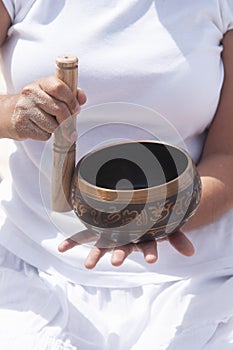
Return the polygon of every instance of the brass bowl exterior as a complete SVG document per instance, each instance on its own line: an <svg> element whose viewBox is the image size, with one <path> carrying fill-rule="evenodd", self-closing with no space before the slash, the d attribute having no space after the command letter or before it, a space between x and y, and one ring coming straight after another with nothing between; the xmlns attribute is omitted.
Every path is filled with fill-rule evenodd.
<svg viewBox="0 0 233 350"><path fill-rule="evenodd" d="M201 191L201 181L195 165L190 157L186 154L188 160L186 169L180 176L169 182L159 186L135 190L114 190L97 187L86 182L85 180L78 176L79 164L76 166L71 194L73 210L79 218L88 228L112 241L121 242L135 242L164 237L170 234L182 226L195 212L200 201Z"/></svg>

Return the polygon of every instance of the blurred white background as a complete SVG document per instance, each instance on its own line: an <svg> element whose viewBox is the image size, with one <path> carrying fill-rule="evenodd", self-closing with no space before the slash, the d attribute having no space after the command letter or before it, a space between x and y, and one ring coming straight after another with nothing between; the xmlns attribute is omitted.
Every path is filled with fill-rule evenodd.
<svg viewBox="0 0 233 350"><path fill-rule="evenodd" d="M0 139L0 179L6 176L8 176L9 172L8 165L8 150L7 139ZM4 93L5 89L5 84L0 71L0 93ZM0 112L0 116L1 118L1 114Z"/></svg>

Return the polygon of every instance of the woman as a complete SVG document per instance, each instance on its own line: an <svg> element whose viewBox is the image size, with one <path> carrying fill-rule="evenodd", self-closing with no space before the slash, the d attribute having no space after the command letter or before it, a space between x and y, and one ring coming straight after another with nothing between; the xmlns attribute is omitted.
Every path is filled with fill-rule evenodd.
<svg viewBox="0 0 233 350"><path fill-rule="evenodd" d="M7 95L1 97L1 136L15 140L10 160L12 179L1 184L1 272L2 278L0 343L3 349L18 349L22 345L24 349L101 349L140 350L153 345L153 349L231 349L232 343L233 305L231 296L233 263L232 258L232 223L233 187L230 175L233 169L233 143L231 135L233 100L231 96L233 81L233 4L231 0L166 1L162 0L103 1L95 4L90 1L60 0L55 2L38 0L23 1L1 0L0 5L0 26L1 64L7 85ZM67 86L53 77L54 60L62 52L78 55L81 62L79 85L83 87L88 97L86 107L115 102L134 104L158 111L181 135L188 150L198 165L203 187L201 203L198 212L184 227L185 234L177 232L158 245L159 259L156 242L120 247L109 252L97 246L77 245L70 238L66 239L48 215L40 192L39 183L49 181L41 170L45 142L62 121L78 111L86 101L86 96L80 88L75 97ZM84 112L77 117L84 135L88 135L89 129L85 124ZM134 134L136 124L143 128L146 122L138 119L130 125ZM99 136L97 127L87 140L95 143ZM114 133L102 132L110 138L125 128L114 129ZM67 136L73 141L77 136L73 129ZM149 124L153 134L155 120L150 117ZM97 126L109 122L102 117ZM143 251L144 257L137 250Z"/></svg>

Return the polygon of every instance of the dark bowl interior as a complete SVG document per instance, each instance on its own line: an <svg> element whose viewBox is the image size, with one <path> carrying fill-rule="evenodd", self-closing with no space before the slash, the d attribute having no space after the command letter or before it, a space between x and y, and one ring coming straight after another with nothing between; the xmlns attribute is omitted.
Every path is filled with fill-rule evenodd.
<svg viewBox="0 0 233 350"><path fill-rule="evenodd" d="M114 190L130 190L132 189L137 190L161 185L169 182L175 179L185 171L188 161L186 154L181 149L169 145L158 142L141 141L139 142L126 142L108 146L93 152L84 157L80 163L79 172L79 176L92 185L102 188Z"/></svg>

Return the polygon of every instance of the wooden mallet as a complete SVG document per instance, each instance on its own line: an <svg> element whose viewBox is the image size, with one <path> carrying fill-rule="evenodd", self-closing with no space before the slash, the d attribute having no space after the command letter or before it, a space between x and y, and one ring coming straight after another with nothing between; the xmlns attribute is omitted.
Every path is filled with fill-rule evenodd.
<svg viewBox="0 0 233 350"><path fill-rule="evenodd" d="M52 178L52 189L51 204L52 210L59 212L64 212L72 210L71 199L71 184L75 167L76 144L66 139L62 133L62 125L57 128L54 134L53 151ZM74 56L64 55L56 58L56 77L66 83L71 89L76 96L78 77L78 58ZM72 115L72 122L71 120L73 131L76 127L76 117Z"/></svg>

